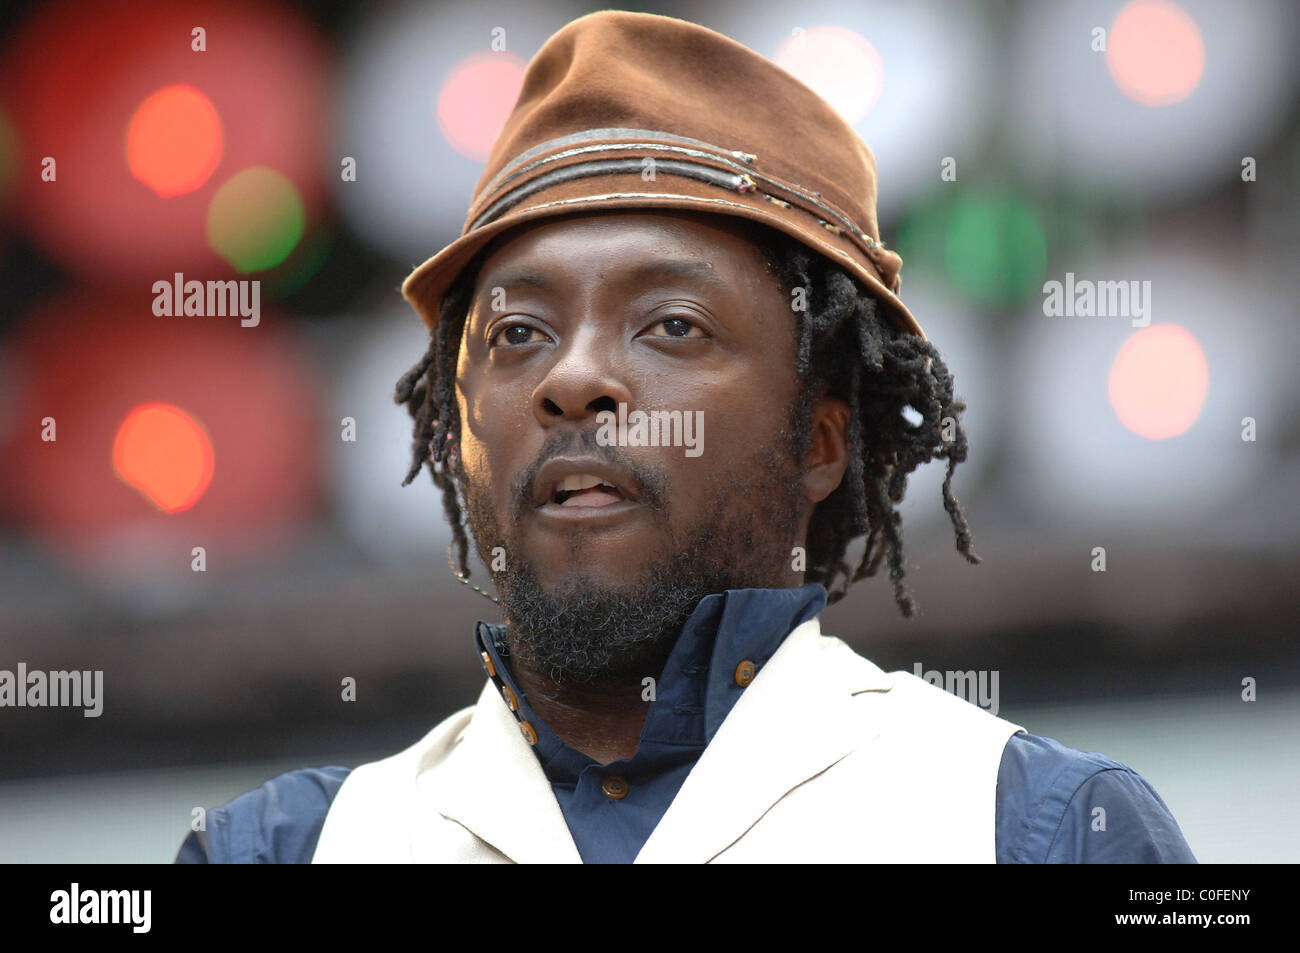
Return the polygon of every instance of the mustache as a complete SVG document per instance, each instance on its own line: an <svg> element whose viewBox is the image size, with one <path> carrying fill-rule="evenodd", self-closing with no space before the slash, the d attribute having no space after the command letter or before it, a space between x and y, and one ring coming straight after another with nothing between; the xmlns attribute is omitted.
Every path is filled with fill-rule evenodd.
<svg viewBox="0 0 1300 953"><path fill-rule="evenodd" d="M553 457L578 454L594 456L631 474L642 496L642 502L657 510L664 510L668 501L670 481L661 469L634 461L611 445L601 445L596 439L596 429L555 433L547 438L536 460L511 480L512 520L518 523L527 509L531 509L532 490L541 467Z"/></svg>

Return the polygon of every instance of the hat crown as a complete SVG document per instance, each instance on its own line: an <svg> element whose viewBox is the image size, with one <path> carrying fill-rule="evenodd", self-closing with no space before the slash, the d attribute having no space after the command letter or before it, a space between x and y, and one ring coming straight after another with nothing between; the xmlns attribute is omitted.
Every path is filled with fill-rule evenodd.
<svg viewBox="0 0 1300 953"><path fill-rule="evenodd" d="M869 146L828 102L782 67L728 37L697 24L660 15L608 10L579 17L555 33L529 62L518 99L494 145L477 187L466 230L472 225L477 209L499 174L527 152L541 152L540 146L589 129L660 132L755 156L760 170L817 194L846 213L869 236L879 239L876 215L876 163Z"/></svg>

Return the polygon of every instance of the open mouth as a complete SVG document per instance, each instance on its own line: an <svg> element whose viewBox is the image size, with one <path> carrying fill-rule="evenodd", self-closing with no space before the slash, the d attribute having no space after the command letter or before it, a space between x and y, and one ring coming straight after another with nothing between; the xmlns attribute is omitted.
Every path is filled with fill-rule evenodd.
<svg viewBox="0 0 1300 953"><path fill-rule="evenodd" d="M621 502L627 498L614 486L595 475L587 474L573 474L559 481L553 486L550 495L550 501L563 507L601 507Z"/></svg>

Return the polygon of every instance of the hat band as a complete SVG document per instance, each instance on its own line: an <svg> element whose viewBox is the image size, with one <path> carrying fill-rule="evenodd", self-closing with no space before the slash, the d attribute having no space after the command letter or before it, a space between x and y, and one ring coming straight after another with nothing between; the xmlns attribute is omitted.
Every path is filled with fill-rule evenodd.
<svg viewBox="0 0 1300 953"><path fill-rule="evenodd" d="M822 200L821 194L758 172L753 166L758 156L737 150L727 150L713 144L661 131L619 128L601 128L579 131L535 146L515 157L482 189L472 204L479 205L507 183L551 163L593 152L649 150L673 153L685 159L655 161L655 168L673 166L668 170L735 191L754 191L758 181L796 198L798 202L815 207L840 225L818 218L818 224L835 234L847 231L875 261L874 251L883 244L860 228L849 216ZM530 193L498 210L498 203L514 195L513 190L497 200L484 212L474 218L466 233L487 223ZM592 140L602 140L593 144L557 152L525 165L529 159L549 150ZM632 159L637 169L598 169L571 176L598 175L605 171L640 171L643 159ZM612 142L608 140L635 137L665 139L671 142ZM694 160L702 159L735 170L735 174L718 176L720 169ZM760 191L760 195L778 205L794 204ZM556 178L547 180L547 186L570 179ZM570 168L578 168L589 163L581 163Z"/></svg>
<svg viewBox="0 0 1300 953"><path fill-rule="evenodd" d="M506 193L475 219L467 231L472 231L494 220L533 194L575 179L600 175L641 173L645 168L644 159L623 158L586 161L541 174ZM753 191L754 183L745 176L728 173L706 165L678 160L661 160L654 163L654 171L691 178L734 191Z"/></svg>
<svg viewBox="0 0 1300 953"><path fill-rule="evenodd" d="M606 145L610 148L634 147L639 148L660 145L664 142L711 151L707 153L694 152L698 155L722 153L717 158L729 155L752 162L754 156L728 150L703 141L662 131L620 127L606 127L582 130L543 142L520 153L504 165L497 175L474 196L471 205L478 205L482 198L494 191L505 181L529 170L517 168L523 163L534 157L553 150L576 144L595 141L608 144L627 139L653 139L662 141L655 143L633 143L621 145ZM551 155L546 161L560 157Z"/></svg>

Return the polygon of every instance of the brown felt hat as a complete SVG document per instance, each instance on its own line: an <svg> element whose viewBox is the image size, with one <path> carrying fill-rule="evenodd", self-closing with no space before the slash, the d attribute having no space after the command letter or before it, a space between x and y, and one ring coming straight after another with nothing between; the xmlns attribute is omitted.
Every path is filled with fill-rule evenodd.
<svg viewBox="0 0 1300 953"><path fill-rule="evenodd" d="M458 274L491 239L509 228L540 219L601 209L679 209L718 213L753 220L783 232L843 267L879 299L883 311L901 330L924 337L921 327L899 299L901 258L878 241L876 166L871 149L833 107L783 68L732 39L696 24L660 15L604 10L575 19L550 37L527 67L520 96L493 147L471 203L462 235L414 270L401 289L432 331L441 311L441 299Z"/></svg>

